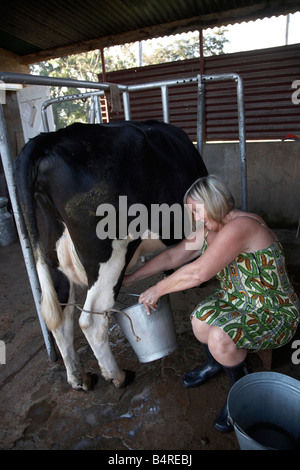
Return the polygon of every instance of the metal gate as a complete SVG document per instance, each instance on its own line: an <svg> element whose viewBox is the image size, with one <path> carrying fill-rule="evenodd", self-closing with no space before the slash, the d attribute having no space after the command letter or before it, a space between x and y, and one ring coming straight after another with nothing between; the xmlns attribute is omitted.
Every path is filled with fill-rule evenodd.
<svg viewBox="0 0 300 470"><path fill-rule="evenodd" d="M164 122L169 123L168 89L172 87L198 83L197 104L197 148L202 154L203 142L203 121L205 90L205 84L212 81L220 81L233 80L237 86L238 121L240 154L241 189L242 199L242 209L247 212L247 171L245 147L244 93L242 80L238 74L225 74L221 75L198 75L193 77L181 79L126 86L120 84L116 85L123 98L125 120L130 120L130 92L135 92L157 88L161 88L161 97ZM6 181L25 263L34 300L44 339L49 358L54 362L57 358L52 335L48 330L42 316L40 306L41 292L33 254L28 234L26 230L22 212L18 201L13 169L13 161L9 143L8 134L2 104L0 99L0 152ZM105 91L109 91L111 85L107 83L92 82L70 79L46 77L16 73L0 72L0 79L5 83L15 83L19 84L82 88L89 89L96 91L56 98L45 102L42 107L42 116L45 132L48 128L46 109L55 102L78 99L92 98L94 108L92 120L102 122L101 110L99 98Z"/></svg>

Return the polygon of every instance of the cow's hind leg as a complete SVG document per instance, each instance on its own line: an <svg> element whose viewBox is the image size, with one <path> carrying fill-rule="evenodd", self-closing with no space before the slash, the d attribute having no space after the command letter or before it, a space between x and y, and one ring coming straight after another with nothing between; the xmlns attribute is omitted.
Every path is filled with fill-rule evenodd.
<svg viewBox="0 0 300 470"><path fill-rule="evenodd" d="M84 374L79 360L75 352L74 345L74 304L75 300L74 293L74 287L72 283L70 283L69 297L67 305L63 311L62 321L59 327L52 331L54 338L59 349L66 368L68 382L75 390L89 390L93 385L95 381L91 375Z"/></svg>
<svg viewBox="0 0 300 470"><path fill-rule="evenodd" d="M128 378L126 375L126 371L120 369L117 364L111 351L109 343L108 328L108 317L104 314L93 314L87 327L82 328L82 316L81 319L80 324L89 344L91 347L98 362L102 376L107 380L111 380L115 386L119 388L127 384Z"/></svg>
<svg viewBox="0 0 300 470"><path fill-rule="evenodd" d="M100 263L98 278L92 287L88 290L83 312L80 317L79 322L80 326L86 337L97 359L103 377L107 380L112 380L115 386L119 388L126 385L132 381L135 375L133 372L121 370L118 366L112 353L109 343L108 322L108 318L105 311L113 307L114 303L114 288L118 283L122 271L125 265L125 259L127 248L128 240L114 240L112 244L112 254L110 259L105 263Z"/></svg>
<svg viewBox="0 0 300 470"><path fill-rule="evenodd" d="M84 308L79 321L80 326L98 361L102 376L107 380L111 380L117 388L121 388L127 385L134 379L135 373L131 371L121 370L116 362L111 350L109 343L108 323L109 321L104 309L110 309L114 303L112 291L112 299L109 301L102 296L100 283L98 280L93 287L88 292Z"/></svg>

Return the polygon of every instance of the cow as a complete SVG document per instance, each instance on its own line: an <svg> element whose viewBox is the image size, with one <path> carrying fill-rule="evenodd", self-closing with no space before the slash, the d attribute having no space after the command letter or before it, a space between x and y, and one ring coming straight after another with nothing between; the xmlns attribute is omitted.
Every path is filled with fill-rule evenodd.
<svg viewBox="0 0 300 470"><path fill-rule="evenodd" d="M74 285L86 285L87 292L79 324L97 359L102 376L118 388L126 385L134 378L134 372L121 370L118 366L110 349L107 315L95 314L91 312L105 312L113 307L121 286L123 277L130 261L141 245L142 237L132 237L130 233L117 237L98 237L97 226L102 217L97 215L98 205L109 204L118 211L120 195L127 197L128 208L134 204L142 204L150 209L151 204L183 204L184 193L196 179L208 173L198 151L182 129L157 121L119 121L105 124L90 124L76 123L54 132L42 133L30 140L21 151L15 162L15 174L18 197L31 243L41 288L41 311L48 329L52 332L66 367L68 383L76 390L89 390L92 386L91 376L83 371L75 352L73 341ZM178 241L171 238L162 241L165 247Z"/></svg>

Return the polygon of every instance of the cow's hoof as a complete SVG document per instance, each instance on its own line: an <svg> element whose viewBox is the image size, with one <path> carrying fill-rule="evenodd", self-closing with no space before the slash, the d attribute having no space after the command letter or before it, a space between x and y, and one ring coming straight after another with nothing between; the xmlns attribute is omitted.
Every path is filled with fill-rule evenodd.
<svg viewBox="0 0 300 470"><path fill-rule="evenodd" d="M73 385L73 388L78 391L88 391L92 390L97 383L98 381L98 377L96 374L86 373L85 376L84 382L81 384Z"/></svg>
<svg viewBox="0 0 300 470"><path fill-rule="evenodd" d="M118 388L124 388L130 384L134 379L136 374L135 373L134 371L126 370L124 370L125 374L125 379L120 385Z"/></svg>

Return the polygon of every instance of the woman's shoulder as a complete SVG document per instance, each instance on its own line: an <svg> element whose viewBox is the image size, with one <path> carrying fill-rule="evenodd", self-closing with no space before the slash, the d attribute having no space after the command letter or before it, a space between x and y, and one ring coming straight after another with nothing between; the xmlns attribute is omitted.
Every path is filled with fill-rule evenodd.
<svg viewBox="0 0 300 470"><path fill-rule="evenodd" d="M254 213L248 213L240 211L236 216L232 218L228 224L229 231L236 231L236 233L240 233L241 237L244 237L246 247L245 248L245 252L251 252L259 250L264 248L268 246L277 238L275 234L268 226L264 220L258 215Z"/></svg>
<svg viewBox="0 0 300 470"><path fill-rule="evenodd" d="M255 213L245 212L240 210L236 210L231 219L230 222L237 221L235 222L250 224L254 222L258 222L259 224L264 226L267 227L267 225L265 221L259 215Z"/></svg>

